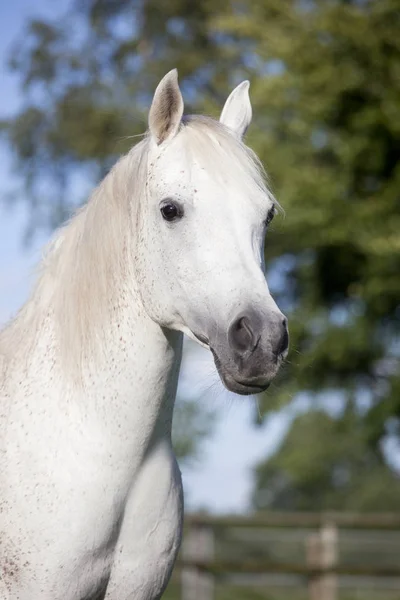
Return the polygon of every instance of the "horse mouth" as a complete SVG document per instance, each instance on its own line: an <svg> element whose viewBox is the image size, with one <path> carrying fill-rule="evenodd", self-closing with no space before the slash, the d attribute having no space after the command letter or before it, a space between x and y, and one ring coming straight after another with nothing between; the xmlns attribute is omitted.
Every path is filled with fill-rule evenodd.
<svg viewBox="0 0 400 600"><path fill-rule="evenodd" d="M209 340L205 335L200 334L196 332L192 332L195 339L204 347L208 349L210 349L210 345Z"/></svg>
<svg viewBox="0 0 400 600"><path fill-rule="evenodd" d="M261 377L255 377L244 379L235 378L225 369L224 369L218 356L214 350L210 346L210 349L213 355L215 364L217 368L221 381L228 390L237 394L247 396L261 393L267 390L271 382L271 378Z"/></svg>
<svg viewBox="0 0 400 600"><path fill-rule="evenodd" d="M221 379L226 388L230 391L240 395L249 395L258 394L263 392L267 390L270 385L270 381L265 381L259 380L256 382L253 380L244 381L246 380L241 381L234 378L228 374L220 374Z"/></svg>

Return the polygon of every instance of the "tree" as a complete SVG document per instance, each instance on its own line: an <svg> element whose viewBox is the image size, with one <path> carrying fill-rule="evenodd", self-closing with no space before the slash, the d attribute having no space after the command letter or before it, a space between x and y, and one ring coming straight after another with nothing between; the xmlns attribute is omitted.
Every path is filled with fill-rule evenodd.
<svg viewBox="0 0 400 600"><path fill-rule="evenodd" d="M31 205L35 225L55 226L83 198L85 190L76 182L89 175L96 180L133 141L122 137L145 130L145 110L159 78L176 65L189 110L201 109L215 115L228 91L239 79L251 78L254 121L249 140L267 166L275 191L286 211L286 219L276 219L268 237L266 253L272 291L289 317L291 336L291 357L281 381L262 401L265 412L290 405L301 390L319 399L333 392L355 408L364 446L383 464L382 443L388 436L399 437L400 411L399 346L400 249L398 231L400 220L399 186L400 129L398 111L400 96L400 0L206 0L196 3L185 0L171 0L161 3L155 0L88 0L72 5L68 15L57 23L33 21L13 54L12 67L19 72L27 102L20 114L6 124L6 132Z"/></svg>
<svg viewBox="0 0 400 600"><path fill-rule="evenodd" d="M393 476L392 470L386 463L368 444L357 410L349 404L341 418L336 418L321 410L311 411L298 416L280 447L272 457L259 464L256 473L256 482L253 503L259 509L302 510L398 511L400 499L400 479Z"/></svg>

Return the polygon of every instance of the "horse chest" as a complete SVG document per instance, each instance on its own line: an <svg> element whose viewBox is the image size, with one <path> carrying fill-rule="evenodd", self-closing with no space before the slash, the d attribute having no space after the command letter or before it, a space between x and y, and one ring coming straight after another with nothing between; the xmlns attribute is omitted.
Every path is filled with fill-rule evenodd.
<svg viewBox="0 0 400 600"><path fill-rule="evenodd" d="M118 484L120 473L109 473L108 481L93 478L90 495L74 494L61 497L43 497L37 504L33 495L25 516L25 524L14 520L12 513L8 521L9 532L4 573L5 589L2 598L9 600L30 600L35 597L45 600L91 600L104 597L108 600L152 600L159 597L166 585L180 544L182 523L182 494L180 474L168 440L159 439L135 473L130 487L125 493ZM41 505L40 513L35 510L35 505ZM44 534L46 526L51 535Z"/></svg>
<svg viewBox="0 0 400 600"><path fill-rule="evenodd" d="M118 515L118 521L113 523L107 541L96 551L91 554L87 548L89 558L83 568L87 575L86 586L87 594L80 597L92 600L92 590L99 594L103 588L102 570L106 564L109 568L107 581L104 587L106 600L153 600L160 597L167 584L179 547L181 538L183 510L182 491L180 474L168 440L160 440L150 451L137 473L134 482Z"/></svg>
<svg viewBox="0 0 400 600"><path fill-rule="evenodd" d="M39 597L43 600L91 600L103 597L107 589L107 600L141 599L146 600L157 598L165 586L180 543L182 515L182 497L180 475L164 426L158 434L150 424L152 408L149 404L149 416L142 407L139 421L137 411L128 419L127 410L136 392L134 388L123 402L109 414L96 410L97 422L88 407L83 413L78 407L84 403L71 404L63 410L44 393L35 395L35 409L22 427L19 414L25 406L27 395L24 390L16 399L8 420L5 463L1 471L6 481L7 492L1 501L4 511L0 519L0 530L8 531L0 546L0 597L5 600L31 600ZM136 395L137 403L144 407L147 399ZM106 428L97 424L105 416ZM131 389L135 387L130 379L125 385ZM167 419L161 412L160 423ZM88 427L88 420L97 425Z"/></svg>
<svg viewBox="0 0 400 600"><path fill-rule="evenodd" d="M165 588L179 548L182 533L183 499L180 473L169 444L166 440L155 447L146 460L136 479L128 498L114 554L110 580L107 589L106 600L140 599L147 600L158 598Z"/></svg>

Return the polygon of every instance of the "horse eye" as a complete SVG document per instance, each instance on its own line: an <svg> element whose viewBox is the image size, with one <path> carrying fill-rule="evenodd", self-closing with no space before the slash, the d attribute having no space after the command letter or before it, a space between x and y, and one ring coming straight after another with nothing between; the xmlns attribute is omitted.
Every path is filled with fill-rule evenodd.
<svg viewBox="0 0 400 600"><path fill-rule="evenodd" d="M173 202L169 201L162 206L160 210L163 217L166 221L173 221L183 216L182 210Z"/></svg>
<svg viewBox="0 0 400 600"><path fill-rule="evenodd" d="M265 225L268 226L273 219L275 215L275 207L273 206L269 211L267 215L267 217L265 221Z"/></svg>

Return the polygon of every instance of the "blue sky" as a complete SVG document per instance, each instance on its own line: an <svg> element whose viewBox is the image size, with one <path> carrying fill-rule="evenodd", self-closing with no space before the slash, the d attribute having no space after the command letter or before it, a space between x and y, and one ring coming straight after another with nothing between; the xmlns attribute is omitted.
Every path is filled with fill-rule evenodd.
<svg viewBox="0 0 400 600"><path fill-rule="evenodd" d="M196 465L182 468L187 505L189 509L206 508L215 512L243 511L248 508L252 482L252 466L274 448L287 426L287 418L278 415L270 417L261 427L254 428L252 424L255 408L255 399L236 397L223 391L220 385L220 392L214 392L211 397L202 397L199 401L218 408L218 418L214 434L204 445L201 459ZM34 278L35 266L40 259L42 248L48 238L43 234L37 235L28 247L23 247L22 240L28 217L23 201L10 209L0 202L0 324L5 323L18 309L28 297ZM11 2L2 2L0 11L0 119L15 113L23 101L17 78L7 71L5 64L10 52L10 47L23 29L24 24L29 17L57 17L70 2L66 0L35 0L15 0ZM184 396L188 379L192 388L198 386L199 391L204 388L204 382L213 370L211 354L200 348L192 348L185 361L180 383L180 391ZM5 147L0 147L1 198L17 184L12 172L12 160Z"/></svg>

